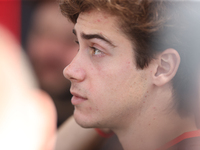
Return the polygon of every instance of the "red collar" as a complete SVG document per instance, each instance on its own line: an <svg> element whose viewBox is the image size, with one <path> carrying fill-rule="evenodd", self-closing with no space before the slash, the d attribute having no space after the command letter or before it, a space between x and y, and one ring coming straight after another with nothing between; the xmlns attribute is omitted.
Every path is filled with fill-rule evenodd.
<svg viewBox="0 0 200 150"><path fill-rule="evenodd" d="M200 130L194 130L196 131L192 131L184 133L171 141L167 143L161 147L156 150L166 150L176 144L182 141L182 140L194 137L196 137L200 136Z"/></svg>

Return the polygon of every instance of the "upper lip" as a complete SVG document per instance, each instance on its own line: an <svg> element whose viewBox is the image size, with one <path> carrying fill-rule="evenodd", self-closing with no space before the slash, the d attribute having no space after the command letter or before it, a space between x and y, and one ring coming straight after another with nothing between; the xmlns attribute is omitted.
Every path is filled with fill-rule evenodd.
<svg viewBox="0 0 200 150"><path fill-rule="evenodd" d="M73 96L79 97L84 99L88 99L87 98L73 91L70 91Z"/></svg>

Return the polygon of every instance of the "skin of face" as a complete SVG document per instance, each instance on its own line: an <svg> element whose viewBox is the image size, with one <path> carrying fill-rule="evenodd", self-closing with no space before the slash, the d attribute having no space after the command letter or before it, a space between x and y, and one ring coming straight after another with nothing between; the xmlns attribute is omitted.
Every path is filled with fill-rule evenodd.
<svg viewBox="0 0 200 150"><path fill-rule="evenodd" d="M89 12L85 12L80 14L74 28L74 31L77 36L79 44L79 51L71 63L65 68L64 73L65 77L71 81L71 93L73 94L72 103L75 106L74 117L78 124L84 127L107 127L112 129L126 126L130 124L131 120L140 116L144 101L150 85L148 82L149 77L147 72L151 72L147 69L140 70L136 68L133 46L132 42L124 35L118 27L117 18L105 12L96 10L93 10Z"/></svg>
<svg viewBox="0 0 200 150"><path fill-rule="evenodd" d="M71 83L63 77L63 70L65 66L69 64L77 52L78 48L77 44L74 41L75 37L72 32L73 27L73 23L69 22L61 13L57 4L58 3L48 2L50 3L45 3L38 7L35 12L33 18L33 24L28 38L27 45L27 50L37 76L41 87L51 95L58 95L63 93L67 91Z"/></svg>

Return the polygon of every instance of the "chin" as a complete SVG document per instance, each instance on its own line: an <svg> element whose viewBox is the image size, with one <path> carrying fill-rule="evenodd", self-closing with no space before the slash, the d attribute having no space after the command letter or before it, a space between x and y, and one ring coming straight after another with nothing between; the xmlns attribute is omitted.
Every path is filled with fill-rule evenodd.
<svg viewBox="0 0 200 150"><path fill-rule="evenodd" d="M77 124L78 124L82 127L85 128L96 128L97 126L97 121L94 121L91 116L89 116L79 113L75 111L73 117L74 115L74 118Z"/></svg>

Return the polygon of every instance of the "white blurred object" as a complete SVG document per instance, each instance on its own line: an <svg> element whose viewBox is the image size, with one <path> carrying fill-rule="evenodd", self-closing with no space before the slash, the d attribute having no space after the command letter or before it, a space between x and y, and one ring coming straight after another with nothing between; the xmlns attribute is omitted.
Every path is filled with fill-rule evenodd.
<svg viewBox="0 0 200 150"><path fill-rule="evenodd" d="M53 150L54 145L55 141L56 119L56 115L54 106L49 96L41 91L37 90L32 90L38 86L33 76L31 76L32 72L24 54L21 53L21 48L12 35L7 30L0 26L0 91L0 149L3 150Z"/></svg>

